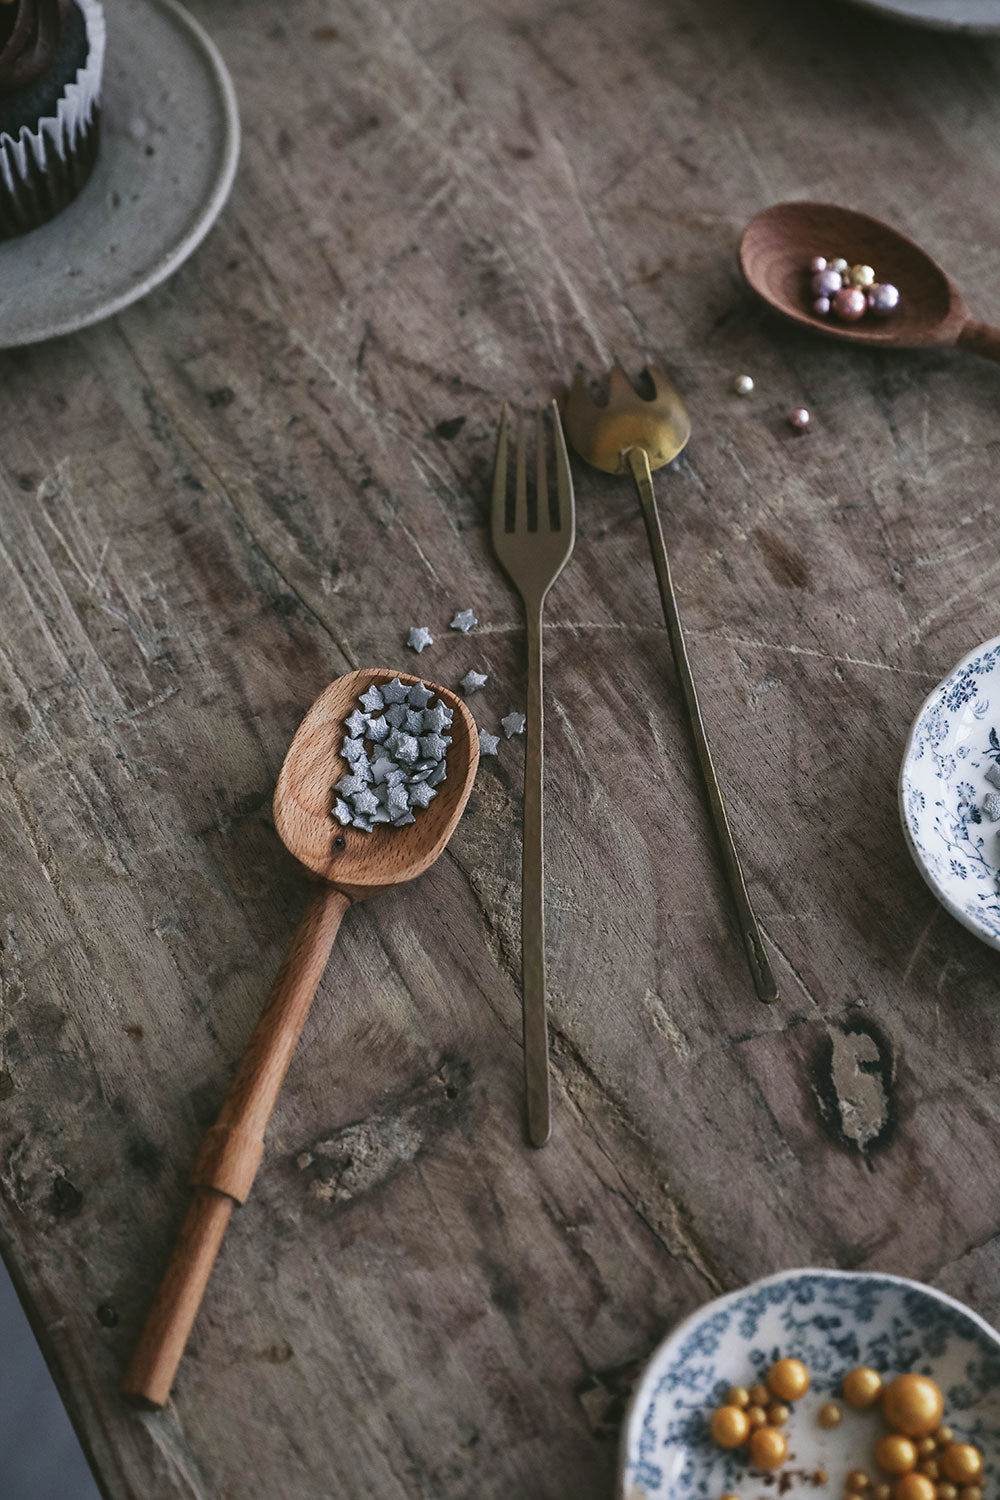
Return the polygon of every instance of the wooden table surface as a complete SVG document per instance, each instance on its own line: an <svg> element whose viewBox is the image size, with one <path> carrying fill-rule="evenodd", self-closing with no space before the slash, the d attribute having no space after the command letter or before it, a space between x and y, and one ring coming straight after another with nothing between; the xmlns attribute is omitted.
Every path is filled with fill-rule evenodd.
<svg viewBox="0 0 1000 1500"><path fill-rule="evenodd" d="M998 369L970 355L858 353L776 325L743 291L734 259L741 226L764 204L799 195L843 201L894 221L942 260L979 317L1000 321L1000 51L997 44L900 29L842 5L772 0L498 0L492 4L197 0L235 76L246 132L235 195L208 241L170 284L101 328L0 358L5 414L0 470L2 1056L0 1075L0 1239L110 1500L595 1499L612 1496L622 1402L636 1369L675 1320L715 1294L783 1266L821 1264L901 1271L1000 1314L996 956L940 910L909 860L894 789L906 730L924 695L967 649L997 631ZM702 704L782 995L773 1009L754 999L694 772L641 523L628 484L577 469L576 556L549 598L548 909L555 1127L544 1152L522 1145L518 926L521 741L486 763L447 855L422 882L351 912L284 1089L253 1195L234 1221L167 1411L136 1416L115 1393L186 1202L185 1178L306 899L307 881L280 844L269 815L274 779L299 718L328 680L358 664L415 665L402 640L413 622L437 634L419 669L450 684L474 665L491 678L472 706L486 729L524 699L521 612L487 545L487 486L500 399L543 400L574 367L665 358L690 402L694 438L659 486ZM814 410L812 431L796 437L784 419L800 403ZM468 640L446 628L463 606L482 621ZM730 392L740 370L757 381L749 401Z"/></svg>

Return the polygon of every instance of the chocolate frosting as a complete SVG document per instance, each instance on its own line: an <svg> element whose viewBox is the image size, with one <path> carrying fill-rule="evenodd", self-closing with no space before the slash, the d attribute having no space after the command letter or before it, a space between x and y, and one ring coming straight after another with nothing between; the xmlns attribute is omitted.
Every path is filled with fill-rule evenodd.
<svg viewBox="0 0 1000 1500"><path fill-rule="evenodd" d="M0 93L14 93L30 86L50 68L58 50L63 24L72 0L8 0L0 5Z"/></svg>

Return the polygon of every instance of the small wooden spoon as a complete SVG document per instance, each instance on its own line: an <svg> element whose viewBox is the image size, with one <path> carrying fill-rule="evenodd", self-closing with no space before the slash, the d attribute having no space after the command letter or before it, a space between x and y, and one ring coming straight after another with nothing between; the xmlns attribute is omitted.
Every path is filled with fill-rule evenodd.
<svg viewBox="0 0 1000 1500"><path fill-rule="evenodd" d="M377 826L369 835L331 819L331 788L348 767L340 755L344 722L366 689L397 677L409 686L422 679L384 669L366 669L341 676L320 695L299 727L280 772L274 799L275 824L289 851L324 881L315 890L231 1085L217 1121L204 1140L191 1177L195 1193L122 1388L126 1396L155 1408L165 1403L234 1205L245 1201L263 1153L265 1131L314 994L325 969L342 917L352 902L419 876L440 856L463 811L475 777L479 757L476 727L466 705L447 689L427 684L454 712L446 776L432 802L404 827Z"/></svg>
<svg viewBox="0 0 1000 1500"><path fill-rule="evenodd" d="M883 222L852 209L812 202L789 202L772 206L754 217L744 232L739 250L742 271L753 291L783 317L833 338L877 348L910 348L934 346L957 346L1000 361L1000 328L971 319L959 292L933 260L919 246ZM868 314L855 324L813 314L809 292L809 264L816 255L843 256L849 263L873 265L879 281L895 284L902 295L895 314L880 320Z"/></svg>

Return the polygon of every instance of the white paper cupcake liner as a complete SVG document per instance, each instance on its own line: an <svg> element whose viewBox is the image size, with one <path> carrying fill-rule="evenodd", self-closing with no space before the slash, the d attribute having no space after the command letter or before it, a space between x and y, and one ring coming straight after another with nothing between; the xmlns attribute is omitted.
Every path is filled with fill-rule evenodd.
<svg viewBox="0 0 1000 1500"><path fill-rule="evenodd" d="M7 132L0 133L0 236L23 232L49 219L74 197L89 175L95 155L106 33L104 14L100 0L75 0L84 16L88 45L88 57L57 103L55 115L42 118L33 129L22 125L16 138Z"/></svg>

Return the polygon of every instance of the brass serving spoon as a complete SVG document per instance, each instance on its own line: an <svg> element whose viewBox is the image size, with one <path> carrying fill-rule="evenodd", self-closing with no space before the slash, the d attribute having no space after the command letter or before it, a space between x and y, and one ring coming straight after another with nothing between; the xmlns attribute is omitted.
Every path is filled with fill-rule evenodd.
<svg viewBox="0 0 1000 1500"><path fill-rule="evenodd" d="M758 998L769 1003L777 999L777 986L749 898L708 741L684 639L666 548L653 490L651 471L669 463L685 448L690 436L690 421L680 397L666 373L656 368L646 371L654 392L652 399L640 398L620 366L610 371L607 404L599 405L593 400L583 375L578 371L565 403L564 426L569 442L586 462L610 474L632 473L637 488L657 578L664 617L727 879L740 922L740 930Z"/></svg>
<svg viewBox="0 0 1000 1500"><path fill-rule="evenodd" d="M752 290L784 318L831 337L876 348L955 346L1000 361L1000 328L971 319L957 288L924 250L890 226L863 213L834 205L809 202L789 202L772 206L755 216L744 231L740 248L741 268ZM814 314L808 294L808 266L817 254L873 266L879 280L896 284L902 295L895 314L881 320L868 316L853 324Z"/></svg>
<svg viewBox="0 0 1000 1500"><path fill-rule="evenodd" d="M446 775L429 807L420 811L412 824L396 828L379 824L370 835L331 819L331 788L348 767L340 755L344 723L363 691L397 677L408 686L420 678L383 669L367 669L343 675L324 690L300 725L282 767L274 798L275 827L291 853L320 878L226 1097L217 1122L205 1138L191 1177L195 1193L122 1388L125 1395L155 1408L165 1404L233 1208L246 1200L263 1153L265 1132L284 1077L345 912L352 903L422 874L439 858L465 807L476 773L479 751L475 724L465 704L445 688L427 684L454 712Z"/></svg>

